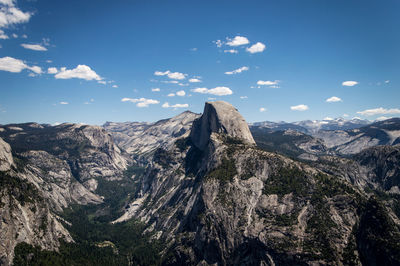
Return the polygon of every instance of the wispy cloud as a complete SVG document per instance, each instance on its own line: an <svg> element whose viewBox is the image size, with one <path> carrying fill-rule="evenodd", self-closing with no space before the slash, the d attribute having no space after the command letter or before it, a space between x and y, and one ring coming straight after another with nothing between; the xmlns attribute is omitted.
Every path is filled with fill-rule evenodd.
<svg viewBox="0 0 400 266"><path fill-rule="evenodd" d="M168 70L164 72L160 71L156 71L155 70L154 75L159 76L168 76L168 78L172 79L181 80L186 79L184 78L188 75L183 73L177 72L172 72Z"/></svg>
<svg viewBox="0 0 400 266"><path fill-rule="evenodd" d="M136 103L136 106L139 107L147 107L152 104L159 104L159 102L158 100L142 98L137 99L129 98L123 98L122 97L121 102L129 102Z"/></svg>
<svg viewBox="0 0 400 266"><path fill-rule="evenodd" d="M166 96L169 97L174 97L175 95L175 93L170 93Z"/></svg>
<svg viewBox="0 0 400 266"><path fill-rule="evenodd" d="M246 51L252 54L257 53L263 52L266 48L266 45L260 42L257 42L257 43L248 48L246 48Z"/></svg>
<svg viewBox="0 0 400 266"><path fill-rule="evenodd" d="M68 105L70 103L63 101L61 101L60 104L63 105Z"/></svg>
<svg viewBox="0 0 400 266"><path fill-rule="evenodd" d="M341 98L334 96L331 97L327 99L326 98L326 102L332 103L333 102L340 102L343 100Z"/></svg>
<svg viewBox="0 0 400 266"><path fill-rule="evenodd" d="M72 69L66 69L66 67L62 67L58 73L55 76L56 79L70 79L75 78L87 80L94 80L101 81L102 79L99 75L88 66L86 65L78 65L76 68Z"/></svg>
<svg viewBox="0 0 400 266"><path fill-rule="evenodd" d="M238 52L239 51L234 49L230 49L228 50L224 50L224 54L225 53L237 54Z"/></svg>
<svg viewBox="0 0 400 266"><path fill-rule="evenodd" d="M262 112L266 112L268 110L266 108L262 107L258 109L260 110L258 111Z"/></svg>
<svg viewBox="0 0 400 266"><path fill-rule="evenodd" d="M0 39L9 39L9 38L2 29L1 31L0 29Z"/></svg>
<svg viewBox="0 0 400 266"><path fill-rule="evenodd" d="M37 51L47 51L47 48L39 44L21 44L22 47L26 49Z"/></svg>
<svg viewBox="0 0 400 266"><path fill-rule="evenodd" d="M160 92L160 88L152 88L151 91L154 92Z"/></svg>
<svg viewBox="0 0 400 266"><path fill-rule="evenodd" d="M291 110L298 111L305 111L309 109L310 108L306 105L302 104L294 106L292 106L290 108Z"/></svg>
<svg viewBox="0 0 400 266"><path fill-rule="evenodd" d="M188 108L189 106L189 104L179 104L169 105L168 101L167 103L166 101L162 106L164 108Z"/></svg>
<svg viewBox="0 0 400 266"><path fill-rule="evenodd" d="M220 96L230 95L234 93L232 91L230 88L226 87L218 87L210 89L206 88L198 88L191 90L194 92L204 94L210 94Z"/></svg>
<svg viewBox="0 0 400 266"><path fill-rule="evenodd" d="M390 109L386 109L381 107L373 109L369 109L362 111L357 112L357 114L360 114L366 116L380 115L385 114L400 114L400 109L394 108Z"/></svg>
<svg viewBox="0 0 400 266"><path fill-rule="evenodd" d="M240 96L240 99L247 99L249 97L247 96Z"/></svg>
<svg viewBox="0 0 400 266"><path fill-rule="evenodd" d="M193 78L189 79L189 82L192 83L196 83L203 82L199 79L195 78Z"/></svg>
<svg viewBox="0 0 400 266"><path fill-rule="evenodd" d="M248 71L249 69L250 68L246 66L242 66L244 67L241 67L235 70L231 71L225 72L226 75L231 75L240 73L244 71Z"/></svg>
<svg viewBox="0 0 400 266"><path fill-rule="evenodd" d="M259 80L257 83L257 85L264 86L276 86L278 85L280 81L278 80L272 81L266 80L268 81Z"/></svg>
<svg viewBox="0 0 400 266"><path fill-rule="evenodd" d="M344 81L343 83L342 81L342 86L354 86L358 84L358 82L356 81Z"/></svg>

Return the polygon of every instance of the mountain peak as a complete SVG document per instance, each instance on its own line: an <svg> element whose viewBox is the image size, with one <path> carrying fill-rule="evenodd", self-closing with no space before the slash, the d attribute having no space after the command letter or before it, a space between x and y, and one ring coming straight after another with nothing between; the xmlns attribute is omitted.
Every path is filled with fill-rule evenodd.
<svg viewBox="0 0 400 266"><path fill-rule="evenodd" d="M192 141L198 148L203 150L208 144L211 133L222 133L232 137L240 139L246 143L251 144L256 144L245 120L235 107L228 103L223 101L216 101L214 102L206 102L202 116L194 121L193 124L190 136Z"/></svg>

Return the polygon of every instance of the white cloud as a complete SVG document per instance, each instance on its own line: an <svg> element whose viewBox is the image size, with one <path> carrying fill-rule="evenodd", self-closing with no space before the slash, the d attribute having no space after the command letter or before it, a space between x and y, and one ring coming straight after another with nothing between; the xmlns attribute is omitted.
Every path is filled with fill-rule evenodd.
<svg viewBox="0 0 400 266"><path fill-rule="evenodd" d="M258 111L262 112L266 112L268 110L266 108L262 107L258 109L260 110Z"/></svg>
<svg viewBox="0 0 400 266"><path fill-rule="evenodd" d="M70 103L63 101L59 103L62 105L68 105Z"/></svg>
<svg viewBox="0 0 400 266"><path fill-rule="evenodd" d="M257 42L257 43L248 48L246 48L246 52L247 50L248 52L254 54L252 53L256 53L263 52L265 50L266 46L266 45L260 42Z"/></svg>
<svg viewBox="0 0 400 266"><path fill-rule="evenodd" d="M101 84L106 85L107 83L107 82L103 80L99 80L98 83Z"/></svg>
<svg viewBox="0 0 400 266"><path fill-rule="evenodd" d="M192 83L196 83L203 82L199 79L195 78L193 78L189 79L189 82Z"/></svg>
<svg viewBox="0 0 400 266"><path fill-rule="evenodd" d="M309 109L309 107L307 105L302 104L295 106L291 106L290 109L296 111L305 111Z"/></svg>
<svg viewBox="0 0 400 266"><path fill-rule="evenodd" d="M28 22L32 15L32 14L28 12L24 12L19 9L14 5L14 1L10 0L1 0L0 3L0 28L4 28L17 24L24 23Z"/></svg>
<svg viewBox="0 0 400 266"><path fill-rule="evenodd" d="M229 95L233 94L232 90L230 88L226 87L217 87L212 89L202 88L198 88L191 90L194 92L205 94L210 94L220 96Z"/></svg>
<svg viewBox="0 0 400 266"><path fill-rule="evenodd" d="M10 57L2 57L4 58L0 58L0 70L16 73L18 73L25 69L29 67L21 60Z"/></svg>
<svg viewBox="0 0 400 266"><path fill-rule="evenodd" d="M189 50L194 52L198 50L198 48L192 48Z"/></svg>
<svg viewBox="0 0 400 266"><path fill-rule="evenodd" d="M137 99L127 98L122 98L121 101L124 102L129 102L136 103L136 106L139 107L147 107L151 104L159 104L159 101L157 100L142 98Z"/></svg>
<svg viewBox="0 0 400 266"><path fill-rule="evenodd" d="M187 108L190 106L187 104L180 104L170 105L168 104L170 103L166 102L161 106L164 108Z"/></svg>
<svg viewBox="0 0 400 266"><path fill-rule="evenodd" d="M151 91L156 92L160 92L160 88L152 88Z"/></svg>
<svg viewBox="0 0 400 266"><path fill-rule="evenodd" d="M234 49L230 49L228 50L224 50L224 54L225 53L237 54L238 52L239 51Z"/></svg>
<svg viewBox="0 0 400 266"><path fill-rule="evenodd" d="M42 71L41 67L37 66L33 66L28 68L29 69L33 72L37 74L41 74L42 72Z"/></svg>
<svg viewBox="0 0 400 266"><path fill-rule="evenodd" d="M159 76L168 76L168 78L172 79L181 80L185 79L185 78L187 74L182 73L178 72L172 72L168 70L164 72L159 71L155 71L154 74L154 75Z"/></svg>
<svg viewBox="0 0 400 266"><path fill-rule="evenodd" d="M278 85L280 81L279 80L271 81L265 81L259 80L257 83L257 85L262 85L271 86Z"/></svg>
<svg viewBox="0 0 400 266"><path fill-rule="evenodd" d="M112 88L118 88L118 85L114 85L116 84L112 85Z"/></svg>
<svg viewBox="0 0 400 266"><path fill-rule="evenodd" d="M386 84L390 83L390 80L386 80L384 81Z"/></svg>
<svg viewBox="0 0 400 266"><path fill-rule="evenodd" d="M4 58L0 58L0 70L6 71L14 73L20 73L22 70L27 69L37 74L41 74L42 72L41 68L37 66L29 66L27 65L21 60L10 57L2 57Z"/></svg>
<svg viewBox="0 0 400 266"><path fill-rule="evenodd" d="M179 82L175 80L170 80L172 81L161 81L162 83L171 84L179 84Z"/></svg>
<svg viewBox="0 0 400 266"><path fill-rule="evenodd" d="M360 114L366 116L370 116L384 114L400 114L400 109L395 108L391 109L387 109L380 107L379 108L371 109L369 109L362 111L357 112L357 114Z"/></svg>
<svg viewBox="0 0 400 266"><path fill-rule="evenodd" d="M185 74L178 72L171 72L173 73L169 73L168 76L171 79L175 79L180 80L185 79Z"/></svg>
<svg viewBox="0 0 400 266"><path fill-rule="evenodd" d="M349 117L349 115L347 114L343 114L343 117Z"/></svg>
<svg viewBox="0 0 400 266"><path fill-rule="evenodd" d="M56 67L50 67L49 69L48 67L47 73L50 74L54 74L58 73L58 71Z"/></svg>
<svg viewBox="0 0 400 266"><path fill-rule="evenodd" d="M224 73L227 75L237 74L242 72L245 71L249 70L249 67L245 66L241 67L235 70L226 72Z"/></svg>
<svg viewBox="0 0 400 266"><path fill-rule="evenodd" d="M162 76L166 75L170 73L170 71L160 72L162 71L156 71L155 70L154 75L158 76Z"/></svg>
<svg viewBox="0 0 400 266"><path fill-rule="evenodd" d="M46 60L46 63L52 63L54 61L50 60Z"/></svg>
<svg viewBox="0 0 400 266"><path fill-rule="evenodd" d="M218 41L213 41L213 43L215 43L218 48L222 47L223 43L221 40L216 40Z"/></svg>
<svg viewBox="0 0 400 266"><path fill-rule="evenodd" d="M379 116L381 117L376 118L375 121L382 121L393 118L391 117Z"/></svg>
<svg viewBox="0 0 400 266"><path fill-rule="evenodd" d="M330 117L326 117L322 119L325 121L330 121L334 120L334 119Z"/></svg>
<svg viewBox="0 0 400 266"><path fill-rule="evenodd" d="M9 37L5 34L3 30L0 30L0 39L9 39Z"/></svg>
<svg viewBox="0 0 400 266"><path fill-rule="evenodd" d="M249 97L245 96L240 96L240 99L247 99Z"/></svg>
<svg viewBox="0 0 400 266"><path fill-rule="evenodd" d="M26 39L29 37L25 34L24 33L21 37L21 38Z"/></svg>
<svg viewBox="0 0 400 266"><path fill-rule="evenodd" d="M208 97L208 100L211 101L215 101L217 99L213 97Z"/></svg>
<svg viewBox="0 0 400 266"><path fill-rule="evenodd" d="M175 95L175 93L170 93L166 96L170 97L174 97Z"/></svg>
<svg viewBox="0 0 400 266"><path fill-rule="evenodd" d="M332 103L333 102L340 102L343 100L341 98L334 96L331 97L327 99L326 98L326 102Z"/></svg>
<svg viewBox="0 0 400 266"><path fill-rule="evenodd" d="M23 48L32 50L37 51L47 51L47 48L39 44L21 44L21 45Z"/></svg>
<svg viewBox="0 0 400 266"><path fill-rule="evenodd" d="M185 91L183 90L181 90L177 92L176 93L177 96L181 96L181 97L186 95Z"/></svg>
<svg viewBox="0 0 400 266"><path fill-rule="evenodd" d="M344 81L343 83L342 81L342 86L354 86L358 84L358 82L356 81Z"/></svg>
<svg viewBox="0 0 400 266"><path fill-rule="evenodd" d="M227 38L228 42L226 44L229 46L239 46L244 45L249 43L249 41L246 37L240 36L236 36L232 39Z"/></svg>
<svg viewBox="0 0 400 266"><path fill-rule="evenodd" d="M79 65L75 68L69 70L64 67L62 67L58 73L55 76L56 79L67 79L76 78L88 80L94 80L101 81L102 79L99 75L88 66L86 65Z"/></svg>
<svg viewBox="0 0 400 266"><path fill-rule="evenodd" d="M0 0L0 4L2 4L8 6L13 6L14 5L13 1L14 3L14 0Z"/></svg>

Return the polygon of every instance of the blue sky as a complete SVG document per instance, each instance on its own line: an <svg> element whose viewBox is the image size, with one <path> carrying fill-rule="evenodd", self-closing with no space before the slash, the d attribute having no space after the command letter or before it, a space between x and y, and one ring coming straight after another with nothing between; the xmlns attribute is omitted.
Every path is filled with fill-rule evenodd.
<svg viewBox="0 0 400 266"><path fill-rule="evenodd" d="M292 121L341 117L371 119L400 116L400 2L396 0L382 1L323 0L245 1L168 1L118 1L0 0L0 124L34 121L41 123L69 122L101 124L107 121L154 121L173 116L186 110L201 113L206 100L226 100L238 108L247 121Z"/></svg>

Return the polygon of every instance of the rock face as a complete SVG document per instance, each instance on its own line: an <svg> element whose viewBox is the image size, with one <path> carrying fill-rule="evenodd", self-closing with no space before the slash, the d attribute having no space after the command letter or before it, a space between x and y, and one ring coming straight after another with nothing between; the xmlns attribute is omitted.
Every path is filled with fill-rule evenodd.
<svg viewBox="0 0 400 266"><path fill-rule="evenodd" d="M97 191L99 183L119 182L122 178L130 159L121 152L114 142L110 134L100 127L74 124L63 124L55 127L38 125L34 123L27 123L0 127L0 187L0 264L11 264L14 252L14 248L18 243L23 242L40 247L46 250L58 250L60 237L69 242L74 241L69 233L64 227L59 216L64 209L74 204L82 205L103 203L103 197Z"/></svg>
<svg viewBox="0 0 400 266"><path fill-rule="evenodd" d="M0 140L0 171L6 171L10 169L13 164L13 158L11 152L11 148L9 144L5 142L1 137Z"/></svg>
<svg viewBox="0 0 400 266"><path fill-rule="evenodd" d="M248 126L246 122L237 109L227 102L219 101L214 102L206 102L203 114L200 118L194 121L190 135L190 137L193 142L199 149L204 150L208 144L212 132L226 135L227 136L242 140L245 144L255 144L255 143Z"/></svg>
<svg viewBox="0 0 400 266"><path fill-rule="evenodd" d="M167 148L173 144L176 140L189 132L193 122L200 115L187 111L172 118L159 121L155 123L145 123L135 122L117 123L107 122L102 126L112 134L117 144L127 152L130 154L146 159L158 148Z"/></svg>

